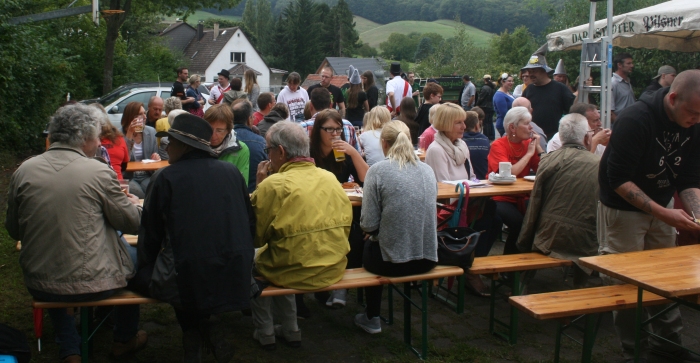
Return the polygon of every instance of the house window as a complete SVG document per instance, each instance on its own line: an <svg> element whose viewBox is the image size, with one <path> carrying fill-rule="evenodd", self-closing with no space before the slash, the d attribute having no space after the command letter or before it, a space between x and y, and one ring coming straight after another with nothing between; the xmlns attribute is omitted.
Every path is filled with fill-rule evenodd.
<svg viewBox="0 0 700 363"><path fill-rule="evenodd" d="M230 55L231 63L244 63L246 62L245 57L245 52L231 52Z"/></svg>

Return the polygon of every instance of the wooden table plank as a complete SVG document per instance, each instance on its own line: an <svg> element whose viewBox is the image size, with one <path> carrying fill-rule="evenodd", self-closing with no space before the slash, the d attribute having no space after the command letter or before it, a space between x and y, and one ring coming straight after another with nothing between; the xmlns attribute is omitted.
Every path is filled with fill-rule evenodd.
<svg viewBox="0 0 700 363"><path fill-rule="evenodd" d="M473 264L467 273L474 274L490 274L519 271L531 270L572 265L572 262L568 260L558 259L532 252L533 253L526 253L507 255L479 257L475 258Z"/></svg>
<svg viewBox="0 0 700 363"><path fill-rule="evenodd" d="M533 188L534 183L520 178L518 178L515 183L507 185L495 185L485 182L490 186L486 187L478 187L470 188L470 198L479 197L488 197L501 195L530 194ZM438 194L437 199L446 199L459 197L459 193L455 191L455 185L439 182L438 185Z"/></svg>
<svg viewBox="0 0 700 363"><path fill-rule="evenodd" d="M700 245L686 246L606 255L581 258L580 263L584 266L631 284L641 287L646 290L665 297L679 297L700 294Z"/></svg>
<svg viewBox="0 0 700 363"><path fill-rule="evenodd" d="M126 172L144 171L154 171L169 165L169 162L166 160L155 162L149 163L145 163L138 161L132 161L127 163Z"/></svg>

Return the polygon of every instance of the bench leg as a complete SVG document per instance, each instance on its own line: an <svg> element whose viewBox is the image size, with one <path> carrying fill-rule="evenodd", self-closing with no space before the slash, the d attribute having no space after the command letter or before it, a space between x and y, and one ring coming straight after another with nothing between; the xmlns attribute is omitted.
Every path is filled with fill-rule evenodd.
<svg viewBox="0 0 700 363"><path fill-rule="evenodd" d="M643 303L643 292L644 290L640 287L638 287L638 298L636 310L635 329L635 340L634 361L639 363L639 358L641 346L640 342L641 338L642 317L644 312Z"/></svg>
<svg viewBox="0 0 700 363"><path fill-rule="evenodd" d="M411 347L411 301L410 303L411 291L410 282L406 282L404 285L404 340L407 345Z"/></svg>
<svg viewBox="0 0 700 363"><path fill-rule="evenodd" d="M456 312L458 314L463 314L464 312L465 296L465 287L466 279L465 274L463 274L459 276L458 281L458 292Z"/></svg>
<svg viewBox="0 0 700 363"><path fill-rule="evenodd" d="M458 285L458 290L456 294L451 291L449 283L447 288L442 287L442 285L444 278L438 279L438 283L434 294L433 292L432 284L429 288L429 292L432 297L454 308L457 314L464 314L465 288L465 282L466 278L464 274L457 277ZM458 302L454 303L448 299L450 295L456 296L457 301ZM444 290L444 295L440 295L440 290Z"/></svg>
<svg viewBox="0 0 700 363"><path fill-rule="evenodd" d="M491 334L501 337L513 345L517 343L517 331L519 316L518 309L514 306L510 306L510 311L509 324L496 319L495 315L496 295L498 290L503 284L492 278L491 285L491 297L489 323L489 330ZM519 270L513 273L513 284L511 292L511 296L517 296L521 295L522 289L520 281L521 277ZM495 330L495 325L496 323L506 328L509 333L506 334Z"/></svg>
<svg viewBox="0 0 700 363"><path fill-rule="evenodd" d="M421 310L422 318L422 354L421 359L427 359L428 351L428 311L427 313L428 305L428 296L427 292L428 288L428 281L423 279L421 293L422 291L422 306ZM463 275L460 276L460 280L464 279ZM463 285L461 280L460 282L460 286L464 286Z"/></svg>
<svg viewBox="0 0 700 363"><path fill-rule="evenodd" d="M90 307L80 307L81 325L81 359L82 363L89 363L89 357L90 323L90 313L89 315Z"/></svg>
<svg viewBox="0 0 700 363"><path fill-rule="evenodd" d="M490 302L489 325L489 330L490 334L495 334L495 308L496 298L497 284L497 280L492 275L491 280L491 291Z"/></svg>
<svg viewBox="0 0 700 363"><path fill-rule="evenodd" d="M585 318L585 323L583 343L582 356L581 363L590 363L592 359L592 352L599 325L600 318L600 314L588 314Z"/></svg>
<svg viewBox="0 0 700 363"><path fill-rule="evenodd" d="M565 324L560 321L558 321L557 328L557 330L555 342L555 347L554 358L553 362L555 363L559 363L560 354L561 342L561 338L564 333L565 325Z"/></svg>
<svg viewBox="0 0 700 363"><path fill-rule="evenodd" d="M512 346L517 343L517 333L519 314L518 309L514 305L510 305L510 315L509 338L509 342ZM522 292L522 287L520 283L520 272L516 271L514 274L512 296L520 296Z"/></svg>

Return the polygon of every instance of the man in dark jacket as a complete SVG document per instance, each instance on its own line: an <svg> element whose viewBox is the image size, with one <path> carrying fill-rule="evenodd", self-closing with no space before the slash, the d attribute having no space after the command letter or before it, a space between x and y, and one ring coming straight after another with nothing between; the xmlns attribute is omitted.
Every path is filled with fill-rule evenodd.
<svg viewBox="0 0 700 363"><path fill-rule="evenodd" d="M248 193L254 192L256 188L256 167L262 161L268 159L265 150L265 139L261 136L253 132L251 128L254 118L252 104L246 100L242 100L234 103L232 107L234 116L233 122L238 140L243 142L248 146L250 153L249 165L251 166L249 171L248 186Z"/></svg>
<svg viewBox="0 0 700 363"><path fill-rule="evenodd" d="M700 226L690 214L700 215L700 125L700 70L684 71L677 76L670 88L659 89L648 99L643 99L626 108L618 115L610 140L601 160L599 172L600 202L598 206L597 223L600 254L606 254L675 247L675 228L699 231ZM665 339L649 338L643 333L641 344L641 357L645 358L651 347L653 352L671 356L674 362L687 361L700 361L699 357L668 343L681 343L682 320L677 307L665 312L662 317L651 323L651 329ZM614 311L614 321L626 358L632 362L635 343L635 310ZM673 192L678 193L686 209L673 209ZM661 313L669 305L659 305L645 308L650 315ZM614 280L607 283L618 283Z"/></svg>
<svg viewBox="0 0 700 363"><path fill-rule="evenodd" d="M495 137L495 128L493 122L493 116L494 112L493 103L493 97L495 90L495 88L491 80L491 75L484 75L483 80L483 85L475 105L479 107L484 111L485 115L482 133L488 137L490 141L494 141Z"/></svg>
<svg viewBox="0 0 700 363"><path fill-rule="evenodd" d="M640 97L648 97L652 95L655 91L662 88L669 87L673 82L677 74L675 69L669 65L665 65L660 67L657 73L657 76L654 77L651 82L646 88L643 93Z"/></svg>
<svg viewBox="0 0 700 363"><path fill-rule="evenodd" d="M186 113L176 117L168 133L169 141L168 150L170 166L161 170L152 182L145 202L139 237L138 248L140 265L152 269L150 287L153 297L171 302L183 332L184 362L200 362L202 342L208 342L218 362L228 362L234 353L216 325L209 322L210 315L249 308L251 272L254 253L252 237L255 231L255 218L243 176L233 164L219 161L214 157L209 145L213 130L209 124L199 117Z"/></svg>

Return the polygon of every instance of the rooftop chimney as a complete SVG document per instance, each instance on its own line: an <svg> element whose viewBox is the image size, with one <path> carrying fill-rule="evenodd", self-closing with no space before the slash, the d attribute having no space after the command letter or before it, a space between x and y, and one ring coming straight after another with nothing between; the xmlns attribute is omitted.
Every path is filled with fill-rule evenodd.
<svg viewBox="0 0 700 363"><path fill-rule="evenodd" d="M204 28L202 23L199 23L197 26L197 40L200 41L203 37L203 30Z"/></svg>
<svg viewBox="0 0 700 363"><path fill-rule="evenodd" d="M215 41L217 39L219 31L219 24L215 22L214 27L213 40Z"/></svg>

